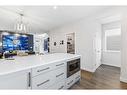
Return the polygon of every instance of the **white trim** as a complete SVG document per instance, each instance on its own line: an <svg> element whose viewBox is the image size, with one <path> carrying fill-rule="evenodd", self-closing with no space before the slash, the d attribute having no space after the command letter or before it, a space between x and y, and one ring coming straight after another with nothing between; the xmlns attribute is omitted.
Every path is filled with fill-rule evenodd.
<svg viewBox="0 0 127 95"><path fill-rule="evenodd" d="M111 53L113 52L114 53L120 53L122 51L117 50L119 51L111 50L106 50L102 52Z"/></svg>
<svg viewBox="0 0 127 95"><path fill-rule="evenodd" d="M109 29L105 29L101 30L104 32L103 38L104 37L103 41L104 39L104 44L102 45L105 45L101 47L103 47L105 52L120 52L120 50L108 50L107 47L107 37L112 36L120 35L120 36L121 36L121 31L121 27L117 27ZM109 32L110 31L111 33L111 30L119 30L120 32L120 34L118 33L119 34L106 35L107 30ZM104 27L104 26L103 25L103 27Z"/></svg>
<svg viewBox="0 0 127 95"><path fill-rule="evenodd" d="M102 64L112 66L116 67L120 67L121 69L121 66L109 64L109 63L102 62Z"/></svg>
<svg viewBox="0 0 127 95"><path fill-rule="evenodd" d="M84 68L80 68L83 70L94 73L95 71L96 70L92 70L87 68L88 69Z"/></svg>
<svg viewBox="0 0 127 95"><path fill-rule="evenodd" d="M123 82L127 83L127 79L120 77L120 81Z"/></svg>

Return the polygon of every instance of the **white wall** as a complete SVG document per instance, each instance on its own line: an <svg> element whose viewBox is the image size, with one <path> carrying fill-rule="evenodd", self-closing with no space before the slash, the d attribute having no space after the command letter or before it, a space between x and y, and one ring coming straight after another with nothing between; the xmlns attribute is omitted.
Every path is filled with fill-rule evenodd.
<svg viewBox="0 0 127 95"><path fill-rule="evenodd" d="M121 46L121 59L122 57L121 61L122 59L121 63L122 61L121 66L121 73L120 80L127 83L127 14L126 10L125 10L122 21L122 29L121 27L122 31L122 35L121 39L122 37Z"/></svg>
<svg viewBox="0 0 127 95"><path fill-rule="evenodd" d="M76 53L80 54L82 55L82 59L81 68L89 71L93 72L95 71L94 67L95 63L94 63L95 61L94 56L95 58L93 46L93 41L95 33L98 32L102 31L101 28L101 24L103 23L107 23L118 20L121 18L121 15L123 11L124 7L118 7L120 8L115 8L101 12L97 13L96 14L83 19L80 21L75 22L72 24L65 25L61 27L51 30L49 34L50 34L51 39L51 52L66 52L66 34L69 33L75 32L76 34ZM120 63L120 59L119 61L120 55L121 54L114 53L110 54L109 52L108 55L104 53L106 61L104 60L105 63L109 63L110 64L111 60L117 67ZM62 46L59 45L55 47L54 48L53 43L54 41L59 42L61 40L65 40L65 44ZM107 59L108 58L110 59Z"/></svg>
<svg viewBox="0 0 127 95"><path fill-rule="evenodd" d="M121 67L121 53L119 52L103 52L102 60L102 64L108 65L112 66Z"/></svg>
<svg viewBox="0 0 127 95"><path fill-rule="evenodd" d="M84 19L75 23L64 26L50 31L49 35L50 37L50 46L51 52L66 52L66 34L70 33L75 32L75 42L76 52L77 54L81 54L82 56L81 64L81 68L89 71L94 72L94 68L93 57L94 57L93 52L94 54L93 49L93 42L94 36L96 32L100 32L101 31L101 27L100 23L95 20L96 19L90 18L88 19ZM65 42L65 44L64 45L60 45L58 44L60 40L64 40ZM55 42L57 42L57 46L53 46L53 42L57 41Z"/></svg>
<svg viewBox="0 0 127 95"><path fill-rule="evenodd" d="M103 26L102 31L102 50L103 48L102 53L102 64L108 65L112 66L121 67L121 52L115 52L105 51L105 35L104 30L107 29L120 28L121 28L121 22L119 21L115 21L105 24L103 24L102 28Z"/></svg>

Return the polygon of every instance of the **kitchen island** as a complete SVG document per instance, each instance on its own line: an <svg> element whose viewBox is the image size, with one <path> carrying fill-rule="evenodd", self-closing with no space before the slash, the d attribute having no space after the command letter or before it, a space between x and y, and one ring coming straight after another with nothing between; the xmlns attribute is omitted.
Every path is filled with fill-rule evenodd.
<svg viewBox="0 0 127 95"><path fill-rule="evenodd" d="M74 74L69 77L67 77L67 62L72 60L79 59L80 59L81 55L62 53L52 53L54 54L38 55L32 55L19 57L19 56L14 57L14 60L1 59L0 62L0 89L66 89L73 85L76 81L80 80L80 70Z"/></svg>

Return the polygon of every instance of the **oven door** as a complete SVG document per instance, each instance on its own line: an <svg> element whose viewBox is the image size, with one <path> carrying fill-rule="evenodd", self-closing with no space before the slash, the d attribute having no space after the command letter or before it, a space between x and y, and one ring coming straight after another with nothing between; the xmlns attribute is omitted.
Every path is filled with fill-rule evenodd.
<svg viewBox="0 0 127 95"><path fill-rule="evenodd" d="M74 59L76 60L68 61L67 64L67 78L79 71L80 71L80 59Z"/></svg>

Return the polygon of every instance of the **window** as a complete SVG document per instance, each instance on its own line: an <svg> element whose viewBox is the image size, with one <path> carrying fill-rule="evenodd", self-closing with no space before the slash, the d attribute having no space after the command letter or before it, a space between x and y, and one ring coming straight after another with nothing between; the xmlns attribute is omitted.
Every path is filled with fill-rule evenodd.
<svg viewBox="0 0 127 95"><path fill-rule="evenodd" d="M120 51L120 47L121 35L121 29L119 28L115 28L113 29L109 29L104 31L105 33L105 51Z"/></svg>

